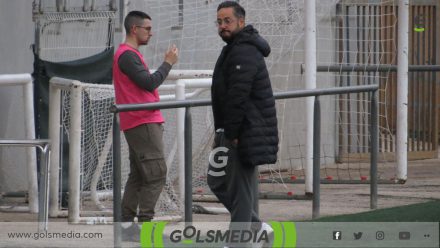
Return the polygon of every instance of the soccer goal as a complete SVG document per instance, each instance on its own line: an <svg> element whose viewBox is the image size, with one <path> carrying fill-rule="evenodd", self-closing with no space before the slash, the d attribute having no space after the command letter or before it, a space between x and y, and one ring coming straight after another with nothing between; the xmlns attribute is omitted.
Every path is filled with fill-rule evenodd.
<svg viewBox="0 0 440 248"><path fill-rule="evenodd" d="M52 78L50 85L50 137L53 145L51 171L51 196L50 211L52 216L67 215L71 223L111 221L112 211L112 199L113 187L112 174L113 168L112 149L113 116L108 110L114 103L114 91L112 85L100 85L83 83L78 81L56 78ZM165 153L168 172L166 185L156 207L156 217L164 219L181 219L182 214L183 170L183 158L184 151L183 142L183 111L179 110L162 111L166 120L164 137ZM166 83L159 88L162 101L205 97L210 85L212 71L171 71ZM209 136L212 131L212 122L207 108L201 108L196 111L197 116L194 121L195 128L202 130L193 142L196 148L206 143L203 138ZM61 180L60 165L63 161L68 161L68 209L67 213L60 210L59 200ZM122 162L122 181L124 186L129 170L128 148L124 138L121 146ZM67 160L59 156L68 156ZM68 145L63 145L66 138Z"/></svg>
<svg viewBox="0 0 440 248"><path fill-rule="evenodd" d="M7 184L12 185L16 188L26 189L29 203L27 207L21 208L18 206L3 206L5 210L11 210L15 211L20 210L28 211L31 213L38 213L38 194L37 171L37 164L35 148L25 148L25 167L18 164L13 152L9 149L2 147L1 154L0 173L4 176L3 187L7 188ZM16 116L22 115L24 126L24 130L21 130L17 137L10 137L9 129L6 127L6 136L1 139L26 139L31 140L35 139L34 115L33 100L33 91L32 78L30 74L5 74L0 76L0 87L3 92L21 92L21 94L17 94L14 100L9 107L10 114ZM13 110L12 107L22 107L21 111ZM11 127L18 124L10 123L6 126ZM9 106L2 106L6 109ZM11 178L15 182L11 183Z"/></svg>

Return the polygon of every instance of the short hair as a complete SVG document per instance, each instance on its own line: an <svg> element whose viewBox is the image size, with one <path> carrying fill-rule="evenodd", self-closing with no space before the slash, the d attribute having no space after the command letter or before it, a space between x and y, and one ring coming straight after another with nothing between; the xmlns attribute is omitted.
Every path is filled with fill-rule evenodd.
<svg viewBox="0 0 440 248"><path fill-rule="evenodd" d="M130 32L131 27L134 25L142 25L143 20L146 19L152 20L150 16L144 12L140 11L130 11L125 18L124 22L124 26L126 31L126 34L129 34Z"/></svg>
<svg viewBox="0 0 440 248"><path fill-rule="evenodd" d="M232 1L224 1L218 5L217 11L218 11L223 8L233 8L235 17L240 18L245 18L245 14L246 14L244 9L238 2Z"/></svg>

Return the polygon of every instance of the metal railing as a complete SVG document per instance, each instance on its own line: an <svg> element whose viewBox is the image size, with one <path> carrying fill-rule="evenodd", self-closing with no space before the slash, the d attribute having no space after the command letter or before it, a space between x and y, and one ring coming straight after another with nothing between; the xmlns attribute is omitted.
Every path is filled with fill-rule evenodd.
<svg viewBox="0 0 440 248"><path fill-rule="evenodd" d="M48 204L49 186L48 188L49 181L49 177L50 169L49 171L50 144L50 140L45 139L35 140L0 140L0 146L30 147L36 147L40 150L41 154L41 165L45 167L40 168L40 173L38 190L39 194L38 201L38 217L39 227L38 225L39 232L47 231L48 225Z"/></svg>
<svg viewBox="0 0 440 248"><path fill-rule="evenodd" d="M312 217L315 218L319 217L320 205L320 165L321 111L319 96L367 92L371 92L370 99L371 108L370 131L370 167L370 208L374 209L377 208L377 169L378 147L378 118L377 95L378 85L367 85L365 86L355 86L331 88L281 92L273 94L276 100L306 97L315 97L314 107L313 164L313 208ZM192 222L192 136L191 109L193 107L207 106L211 105L211 99L201 99L197 100L186 100L139 104L126 104L114 105L109 109L114 114L113 137L113 178L114 182L113 193L114 222L121 222L121 163L119 122L116 114L120 112L163 109L180 108L185 108L185 178L185 197L184 218L185 222Z"/></svg>
<svg viewBox="0 0 440 248"><path fill-rule="evenodd" d="M380 65L317 65L317 72L397 72L399 66L395 65L387 65L384 64ZM408 65L408 72L440 72L440 65ZM303 74L305 70L305 65L301 63L301 74Z"/></svg>
<svg viewBox="0 0 440 248"><path fill-rule="evenodd" d="M0 75L0 86L23 86L23 109L25 121L24 124L24 129L25 139L0 139L0 146L26 147L27 169L28 196L30 213L38 213L39 231L47 231L48 219L48 197L49 167L50 141L46 139L35 139L34 114L34 108L33 104L34 100L33 93L33 80L31 75L26 73L27 74L4 74ZM41 153L41 167L39 173L39 181L37 173L36 153L31 147L35 147L39 149Z"/></svg>

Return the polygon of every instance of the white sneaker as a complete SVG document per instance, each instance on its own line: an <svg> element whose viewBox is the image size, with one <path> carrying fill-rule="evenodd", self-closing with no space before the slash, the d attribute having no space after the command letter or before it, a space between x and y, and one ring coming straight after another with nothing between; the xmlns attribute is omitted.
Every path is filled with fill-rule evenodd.
<svg viewBox="0 0 440 248"><path fill-rule="evenodd" d="M268 238L268 242L263 242L257 243L256 242L254 247L257 248L270 247L270 245L274 238L274 231L272 227L268 224L264 222L262 222L261 227L257 234L257 237L261 237L259 236L264 232L262 231L266 231Z"/></svg>
<svg viewBox="0 0 440 248"><path fill-rule="evenodd" d="M262 226L260 231L263 230L267 230L265 231L269 234L273 234L274 231L270 225L264 222L262 222Z"/></svg>

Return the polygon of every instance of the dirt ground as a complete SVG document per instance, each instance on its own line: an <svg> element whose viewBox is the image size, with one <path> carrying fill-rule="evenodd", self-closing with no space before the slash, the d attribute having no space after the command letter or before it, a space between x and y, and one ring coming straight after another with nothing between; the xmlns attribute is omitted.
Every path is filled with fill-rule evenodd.
<svg viewBox="0 0 440 248"><path fill-rule="evenodd" d="M17 205L23 205L22 199L18 198L0 199L0 247L113 247L113 225L67 225L67 218L49 218L49 231L57 231L68 233L74 230L78 233L86 232L97 232L103 234L102 239L42 239L38 240L32 239L9 239L6 234L12 232L22 232L26 230L37 231L37 215L28 213L8 212L4 204L11 204L11 201L17 201ZM408 165L408 179L405 184L386 183L378 185L378 209L393 207L436 200L440 200L440 159L429 159L428 160L410 161ZM320 211L320 216L328 216L363 212L370 211L370 184L321 184ZM312 219L312 200L278 200L260 199L259 212L262 221L299 221ZM295 196L304 196L304 183L300 184L265 184L261 185L260 190L267 191L291 192ZM225 213L218 214L193 214L193 222L229 222L229 214ZM193 202L199 205L219 209L223 209L221 204L213 202ZM380 168L382 175L387 175L394 170L394 166ZM139 242L123 242L121 247L139 247Z"/></svg>
<svg viewBox="0 0 440 248"><path fill-rule="evenodd" d="M408 164L408 179L405 184L389 183L378 185L378 209L400 206L436 200L440 200L440 159L426 159L428 160L410 161ZM327 216L356 213L370 211L370 184L321 184L320 211L320 216ZM308 200L260 200L260 204L259 209L261 218L265 221L273 220L278 221L299 221L312 219L312 201ZM229 216L225 214L212 216L200 215L194 215L194 220L207 221L217 220L220 221L228 221ZM304 184L287 184L288 189L283 190L297 195L304 195ZM217 207L221 207L221 204L215 203L196 203L204 206ZM391 165L388 169L382 169L384 175L390 173L383 170L395 170Z"/></svg>
<svg viewBox="0 0 440 248"><path fill-rule="evenodd" d="M378 185L378 209L386 208L424 202L436 199L440 201L440 159L426 159L428 160L409 161L408 166L408 179L405 184L390 183ZM320 216L327 216L364 212L370 210L370 184L321 184L320 211ZM265 221L295 221L308 220L312 218L312 200L280 200L260 199L259 209L261 218ZM36 214L9 212L1 206L5 204L0 203L0 222L30 222L38 220ZM270 191L289 192L295 196L304 196L304 184L291 184L285 183L284 185L262 184L259 191ZM193 214L193 221L229 221L229 214ZM200 205L206 207L222 208L221 203L209 202L194 202L194 204ZM50 218L50 222L59 222L66 221L66 218ZM383 174L390 174L385 170L394 170L393 165L388 168L381 167ZM22 199L11 199L19 201ZM4 203L5 199L0 199Z"/></svg>

